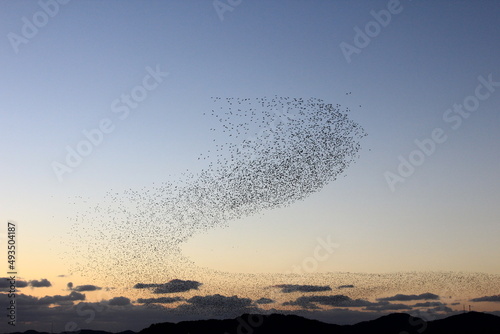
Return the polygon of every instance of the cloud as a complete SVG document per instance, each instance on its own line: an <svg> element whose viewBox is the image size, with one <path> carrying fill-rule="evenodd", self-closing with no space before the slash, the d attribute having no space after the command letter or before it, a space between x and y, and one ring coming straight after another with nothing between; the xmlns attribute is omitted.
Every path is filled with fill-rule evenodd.
<svg viewBox="0 0 500 334"><path fill-rule="evenodd" d="M29 295L21 294L16 294L16 303L17 305L28 306L39 305L39 299L35 297ZM8 294L0 294L0 297L7 299Z"/></svg>
<svg viewBox="0 0 500 334"><path fill-rule="evenodd" d="M350 297L343 295L331 295L329 296L303 296L298 298L294 301L285 302L283 305L287 305L298 306L304 309L311 310L319 309L318 304L320 305L336 307L364 307L364 311L376 311L399 310L409 310L413 307L405 304L391 304L386 301L380 301L376 303L361 299L351 299Z"/></svg>
<svg viewBox="0 0 500 334"><path fill-rule="evenodd" d="M438 306L440 307L436 307L431 309L426 310L429 312L439 312L450 313L454 312L451 308L444 306Z"/></svg>
<svg viewBox="0 0 500 334"><path fill-rule="evenodd" d="M72 282L68 282L67 285L67 287L70 291L73 287L73 283Z"/></svg>
<svg viewBox="0 0 500 334"><path fill-rule="evenodd" d="M282 303L282 305L287 306L299 306L304 309L312 310L317 309L321 309L317 305L310 301L305 299L307 297L300 297L300 298L294 301L291 301Z"/></svg>
<svg viewBox="0 0 500 334"><path fill-rule="evenodd" d="M154 283L150 284L138 283L134 285L134 288L139 289L150 288L154 288L153 293L157 294L185 292L191 290L196 290L203 284L197 281L187 280L174 279L164 284L156 284Z"/></svg>
<svg viewBox="0 0 500 334"><path fill-rule="evenodd" d="M250 305L250 301L245 298L221 296L217 298L210 296L203 301L195 299L190 303L182 303L181 307L167 308L162 306L154 307L150 305L136 305L132 304L125 307L110 306L107 301L98 303L82 302L51 306L47 305L28 305L28 299L34 304L37 298L20 294L16 298L20 297L18 307L19 312L26 319L30 319L29 323L19 322L16 326L16 331L23 332L33 328L43 332L47 327L47 323L54 322L54 332L63 332L67 323L71 322L75 324L77 330L81 329L106 330L112 333L116 333L127 330L138 332L154 323L158 323L167 321L175 323L181 321L219 318L218 319L236 318L244 313L254 313L267 314L271 313L294 314L330 323L345 324L353 324L361 321L372 320L385 314L375 311L350 310L345 308L335 308L323 310L310 310L282 311L273 309L266 311L255 307L255 303ZM0 294L0 305L4 304L7 299L7 294ZM238 307L231 310L230 307Z"/></svg>
<svg viewBox="0 0 500 334"><path fill-rule="evenodd" d="M41 279L40 281L36 280L33 280L29 281L29 285L32 287L49 287L53 285L46 279Z"/></svg>
<svg viewBox="0 0 500 334"><path fill-rule="evenodd" d="M445 303L437 302L425 302L423 303L417 303L412 306L415 307L438 307L447 305ZM457 304L459 304L458 302Z"/></svg>
<svg viewBox="0 0 500 334"><path fill-rule="evenodd" d="M166 293L175 293L188 291L193 289L197 290L199 286L203 284L196 281L188 280L184 280L174 279L169 282L162 285L153 290L153 293L157 294Z"/></svg>
<svg viewBox="0 0 500 334"><path fill-rule="evenodd" d="M95 303L77 302L76 304L63 302L55 305L45 304L40 303L38 298L22 294L16 295L16 311L25 319L29 319L29 322L18 322L16 325L16 331L23 332L32 329L38 330L40 332L46 331L47 324L53 322L54 326L54 332L58 333L68 331L67 326L70 325L76 333L81 329L91 328L95 330L106 328L113 332L118 332L127 329L133 329L137 332L155 322L164 322L165 312L160 312L160 310L148 309L142 306L133 308L130 311L130 306L126 308L110 307L105 303ZM7 294L0 294L0 304L8 303L8 299ZM78 293L74 292L73 296Z"/></svg>
<svg viewBox="0 0 500 334"><path fill-rule="evenodd" d="M475 302L500 302L500 295L495 295L491 296L487 296L476 298L471 299L470 301Z"/></svg>
<svg viewBox="0 0 500 334"><path fill-rule="evenodd" d="M228 297L217 294L213 295L201 296L195 296L187 300L187 302L193 305L203 307L221 307L221 306L225 307L236 308L247 307L252 304L252 300L248 298L241 298L236 296Z"/></svg>
<svg viewBox="0 0 500 334"><path fill-rule="evenodd" d="M430 308L426 310L423 310L420 314L422 319L427 320L427 319L431 320L435 319L435 316L438 315L446 314L456 312L451 309L451 308L444 306L440 306L438 307Z"/></svg>
<svg viewBox="0 0 500 334"><path fill-rule="evenodd" d="M235 318L248 311L252 312L260 310L250 307L237 308L233 311L228 307L240 305L248 305L248 300L245 304L237 301L243 298L226 297L228 300L222 300L222 305L218 303L212 304L205 308L199 301L193 300L196 305L184 304L185 308L167 308L160 306L156 307L152 304L148 305L136 305L132 304L122 307L109 305L109 301L98 302L80 302L73 304L66 304L51 306L37 304L38 299L34 297L20 294L15 297L20 297L17 306L18 314L31 321L16 323L16 331L24 332L30 329L35 329L41 332L46 330L48 323L54 322L54 333L68 331L65 327L70 323L76 332L82 329L105 330L111 333L116 333L128 330L132 330L137 333L154 323L159 323L167 321L175 323L181 321L220 318ZM8 300L7 294L0 294L0 305L4 305ZM216 313L223 306L226 306L224 312ZM30 305L26 301L31 300Z"/></svg>
<svg viewBox="0 0 500 334"><path fill-rule="evenodd" d="M4 277L0 278L0 289L2 290L9 289L11 285L10 278L8 277ZM16 288L21 288L29 286L27 285L29 284L25 281L21 280L15 280L15 284Z"/></svg>
<svg viewBox="0 0 500 334"><path fill-rule="evenodd" d="M394 296L390 297L376 299L379 301L402 301L423 300L439 300L440 298L439 296L431 293L422 293L424 294L416 295L410 295L398 294Z"/></svg>
<svg viewBox="0 0 500 334"><path fill-rule="evenodd" d="M340 285L342 286L338 286L337 289L352 288L354 288L354 285Z"/></svg>
<svg viewBox="0 0 500 334"><path fill-rule="evenodd" d="M138 283L134 285L133 288L138 289L152 288L161 286L161 284L156 284L154 283L150 284Z"/></svg>
<svg viewBox="0 0 500 334"><path fill-rule="evenodd" d="M272 287L280 288L282 293L303 292L314 292L327 291L331 291L332 289L328 286L305 285L304 285L283 284L279 285L276 285Z"/></svg>
<svg viewBox="0 0 500 334"><path fill-rule="evenodd" d="M412 307L408 305L402 304L391 304L387 302L383 302L376 305L368 306L364 308L364 310L375 311L386 311L391 310L389 311L400 310L408 310L412 309Z"/></svg>
<svg viewBox="0 0 500 334"><path fill-rule="evenodd" d="M256 304L267 304L274 303L275 301L271 299L267 298L261 298L255 301Z"/></svg>
<svg viewBox="0 0 500 334"><path fill-rule="evenodd" d="M252 302L251 298L241 298L236 295L229 297L218 294L214 295L200 296L195 296L186 300L186 304L179 305L175 310L181 313L186 314L186 313L199 316L209 316L213 317L217 316L222 317L237 317L244 313L261 312Z"/></svg>
<svg viewBox="0 0 500 334"><path fill-rule="evenodd" d="M119 296L121 297L115 297L109 300L108 303L111 306L121 306L130 305L130 299L125 297Z"/></svg>
<svg viewBox="0 0 500 334"><path fill-rule="evenodd" d="M376 305L380 305L365 300L359 299L354 300L347 296L343 295L332 295L330 296L303 296L298 298L294 301L288 302L283 303L283 305L288 305L299 306L306 309L317 309L318 307L314 303L322 305L338 307L366 307Z"/></svg>
<svg viewBox="0 0 500 334"><path fill-rule="evenodd" d="M65 277L66 277L69 275L60 274L62 275L57 275L57 277L62 277L60 278Z"/></svg>
<svg viewBox="0 0 500 334"><path fill-rule="evenodd" d="M100 290L103 288L93 285L80 285L82 286L77 286L71 289L74 291L82 292L87 291L93 291ZM69 288L69 285L68 286Z"/></svg>
<svg viewBox="0 0 500 334"><path fill-rule="evenodd" d="M63 295L47 296L43 297L39 299L39 304L59 304L63 302L82 300L85 300L85 295L74 291L68 295L62 296Z"/></svg>
<svg viewBox="0 0 500 334"><path fill-rule="evenodd" d="M139 298L137 301L137 303L146 304L156 303L163 304L167 304L176 302L184 300L184 298L178 297L161 297L157 298L145 298L147 299Z"/></svg>
<svg viewBox="0 0 500 334"><path fill-rule="evenodd" d="M26 306L47 306L53 304L65 304L80 300L85 300L85 295L77 292L72 292L68 295L62 295L46 296L39 298L30 295L20 294L16 295L16 304Z"/></svg>

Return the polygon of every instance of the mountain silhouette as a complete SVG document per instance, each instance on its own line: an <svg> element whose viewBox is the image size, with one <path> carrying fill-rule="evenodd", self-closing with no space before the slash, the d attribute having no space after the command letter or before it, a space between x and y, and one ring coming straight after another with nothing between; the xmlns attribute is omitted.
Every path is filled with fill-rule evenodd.
<svg viewBox="0 0 500 334"><path fill-rule="evenodd" d="M130 331L124 331L116 334L266 334L271 333L304 334L405 334L500 334L500 317L490 314L478 312L469 312L451 316L440 320L426 321L420 318L404 313L396 313L383 316L374 320L361 322L353 325L342 325L330 324L293 315L273 314L269 315L245 314L234 319L185 321L177 323L155 323L137 333ZM91 330L82 330L77 334L112 334L105 331ZM23 333L18 332L10 334L47 334L49 333L30 330Z"/></svg>
<svg viewBox="0 0 500 334"><path fill-rule="evenodd" d="M268 315L245 314L235 319L221 320L205 320L181 322L177 324L169 323L154 324L142 330L139 334L207 334L261 334L274 333L301 334L305 333L312 334L421 334L500 334L500 317L494 315L476 312L470 312L451 316L445 319L431 321L427 322L420 318L403 313L396 313L383 316L374 320L361 322L354 325L341 325L329 324L297 316L276 314Z"/></svg>
<svg viewBox="0 0 500 334"><path fill-rule="evenodd" d="M405 313L393 313L370 321L366 321L353 325L342 326L342 330L338 333L355 334L359 333L374 334L399 334L403 333L408 334L412 334L423 333L426 326L426 322L420 318L413 317ZM426 334L430 332L425 331Z"/></svg>
<svg viewBox="0 0 500 334"><path fill-rule="evenodd" d="M467 313L451 316L447 318L433 321L434 322L429 323L428 329L433 333L445 333L462 334L473 333L477 334L496 333L500 333L500 317L490 314L478 312L469 312ZM448 331L450 329L453 331Z"/></svg>
<svg viewBox="0 0 500 334"><path fill-rule="evenodd" d="M304 333L304 329L309 333L335 333L340 330L342 326L324 323L316 320L307 319L299 316L276 314L268 315L244 314L236 319L222 320L206 320L181 322L177 324L165 323L155 324L139 332L139 334L157 334L162 333L183 334L187 333L194 334L219 333L223 334L227 333L244 334L251 333L255 334L266 333Z"/></svg>

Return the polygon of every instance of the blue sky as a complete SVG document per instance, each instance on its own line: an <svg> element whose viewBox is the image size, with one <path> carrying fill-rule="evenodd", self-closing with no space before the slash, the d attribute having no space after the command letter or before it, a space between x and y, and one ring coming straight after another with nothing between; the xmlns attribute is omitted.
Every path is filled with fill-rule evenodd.
<svg viewBox="0 0 500 334"><path fill-rule="evenodd" d="M65 239L73 221L96 203L103 203L107 192L121 194L128 189L141 192L163 182L177 182L208 167L197 157L214 149L214 138L218 143L232 140L223 133L209 130L219 122L208 114L214 107L211 97L256 98L277 96L315 98L350 109L349 118L363 127L368 135L360 140L359 158L335 180L319 191L284 208L265 211L195 234L181 245L182 251L196 266L232 273L282 273L309 256L319 237L330 235L340 248L316 269L317 273L334 272L374 273L444 271L498 274L498 225L499 110L500 87L493 85L489 91L481 79L499 82L499 4L492 1L370 1L242 1L219 16L212 1L97 1L57 3L58 10L23 44L12 42L13 34L23 38L24 24L43 18L41 1L0 1L0 30L4 37L0 45L0 92L1 220L18 222L21 248L19 263L28 280L67 274L67 263L77 256L65 257L74 240L64 245L54 241ZM59 180L53 169L54 161L64 163L68 146L74 149L85 138L82 132L97 128L103 119L109 119L113 128L81 163ZM446 137L412 174L391 188L386 179L386 172L397 173L400 155L406 159L418 148L414 141L429 139L438 127ZM145 77L152 71L169 72L123 120L113 110L112 103L142 84ZM356 26L363 30L375 19L371 12L397 8L387 25L380 28L367 45L347 60L340 46L342 42L355 46ZM448 109L474 95L479 84L486 97L454 130L444 117ZM64 259L40 266L40 259L55 255ZM77 236L80 243L90 242L85 235Z"/></svg>

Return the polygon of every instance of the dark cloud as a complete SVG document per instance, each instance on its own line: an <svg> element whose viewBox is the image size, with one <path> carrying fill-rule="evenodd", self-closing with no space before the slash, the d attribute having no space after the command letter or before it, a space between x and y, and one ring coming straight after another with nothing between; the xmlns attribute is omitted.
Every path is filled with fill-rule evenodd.
<svg viewBox="0 0 500 334"><path fill-rule="evenodd" d="M170 293L174 293L185 292L191 290L196 290L203 284L197 281L187 280L174 279L164 284L157 284L153 283L151 284L137 283L133 288L139 289L150 288L154 288L153 293L157 294Z"/></svg>
<svg viewBox="0 0 500 334"><path fill-rule="evenodd" d="M301 297L296 300L282 303L282 305L287 306L299 306L304 309L313 310L319 309L321 308L312 302L306 299L308 297Z"/></svg>
<svg viewBox="0 0 500 334"><path fill-rule="evenodd" d="M444 318L452 314L459 314L463 312L454 311L450 308L445 306L440 306L438 307L424 309L420 308L416 308L412 310L407 312L409 314L414 317L417 317L422 319L426 321L431 321Z"/></svg>
<svg viewBox="0 0 500 334"><path fill-rule="evenodd" d="M67 288L71 290L73 287L73 283L72 282L68 282L67 284Z"/></svg>
<svg viewBox="0 0 500 334"><path fill-rule="evenodd" d="M350 297L343 295L332 295L330 296L302 296L293 301L283 303L283 305L287 305L298 306L309 310L320 309L319 305L338 307L364 307L364 311L372 311L405 310L409 310L413 307L405 304L391 304L386 301L380 301L376 303L361 299L351 299Z"/></svg>
<svg viewBox="0 0 500 334"><path fill-rule="evenodd" d="M280 284L282 285L276 285L272 287L280 288L282 293L303 292L314 292L327 291L331 291L332 289L328 286L305 285L284 284Z"/></svg>
<svg viewBox="0 0 500 334"><path fill-rule="evenodd" d="M236 296L228 297L217 294L213 295L201 296L195 296L187 300L189 304L202 307L221 307L236 308L247 307L252 304L252 300L248 298L241 298Z"/></svg>
<svg viewBox="0 0 500 334"><path fill-rule="evenodd" d="M193 299L191 303L187 303L175 308L167 308L160 306L156 308L149 305L137 305L131 304L126 307L118 307L110 306L108 302L94 303L80 302L76 304L67 304L51 306L47 305L35 305L38 299L34 297L19 294L18 309L25 319L30 319L29 323L19 322L16 327L16 331L23 332L30 329L35 329L46 332L47 324L54 323L54 333L60 333L66 331L65 326L70 322L74 324L76 332L80 329L105 330L112 333L116 333L126 330L131 330L138 332L154 323L169 321L174 323L189 320L235 318L244 313L254 313L267 314L271 313L294 314L330 323L345 324L352 324L377 318L383 316L385 312L353 310L342 308L336 308L312 311L308 310L282 311L274 309L267 311L250 306L250 301L245 298L236 297L210 296L205 297L203 301L199 299ZM0 305L4 304L7 299L7 294L0 294ZM238 307L233 309L229 307Z"/></svg>
<svg viewBox="0 0 500 334"><path fill-rule="evenodd" d="M352 288L354 288L354 285L340 285L342 286L338 286L337 289Z"/></svg>
<svg viewBox="0 0 500 334"><path fill-rule="evenodd" d="M188 303L179 305L175 310L184 314L188 313L199 316L224 317L237 317L244 313L261 312L258 308L253 305L252 300L248 298L241 298L237 296L228 297L217 294L213 295L203 296L195 296L185 301Z"/></svg>
<svg viewBox="0 0 500 334"><path fill-rule="evenodd" d="M93 285L80 285L82 286L77 286L71 289L74 291L82 292L89 291L93 291L100 290L103 288Z"/></svg>
<svg viewBox="0 0 500 334"><path fill-rule="evenodd" d="M271 299L267 298L261 298L257 300L256 299L255 303L260 304L267 304L274 303L275 301Z"/></svg>
<svg viewBox="0 0 500 334"><path fill-rule="evenodd" d="M62 275L57 275L57 277L62 277L60 278L64 277L67 277L67 275L61 274Z"/></svg>
<svg viewBox="0 0 500 334"><path fill-rule="evenodd" d="M365 307L364 310L375 311L387 311L406 310L410 310L412 307L408 305L402 304L391 304L387 302L378 303L380 304Z"/></svg>
<svg viewBox="0 0 500 334"><path fill-rule="evenodd" d="M131 303L129 298L124 297L120 296L121 297L115 297L109 300L108 303L111 306L121 306L130 305Z"/></svg>
<svg viewBox="0 0 500 334"><path fill-rule="evenodd" d="M347 296L343 295L333 295L329 296L303 296L298 298L294 301L288 302L283 303L283 305L290 305L299 306L306 309L317 309L317 304L328 306L341 307L366 307L376 305L380 305L365 300L359 299L354 300Z"/></svg>
<svg viewBox="0 0 500 334"><path fill-rule="evenodd" d="M4 290L5 288L9 289L11 284L10 279L9 277L3 277L1 278L0 279L0 289ZM29 284L25 281L21 280L15 280L16 289L17 288L21 288L29 286L27 285Z"/></svg>
<svg viewBox="0 0 500 334"><path fill-rule="evenodd" d="M470 301L475 302L500 302L500 295L495 295L491 296L487 296L476 298L471 299Z"/></svg>
<svg viewBox="0 0 500 334"><path fill-rule="evenodd" d="M174 279L169 282L162 285L158 287L153 290L153 293L157 294L168 293L175 293L188 291L193 289L196 290L203 284L196 281L188 280L184 280Z"/></svg>
<svg viewBox="0 0 500 334"><path fill-rule="evenodd" d="M154 288L157 287L161 286L163 284L153 284L155 283L150 284L138 283L134 285L133 288L138 289Z"/></svg>
<svg viewBox="0 0 500 334"><path fill-rule="evenodd" d="M193 300L197 308L190 304L184 304L185 308L150 307L153 305L137 305L131 304L124 307L111 306L108 301L97 303L80 302L76 304L67 304L50 306L37 304L38 299L34 297L20 294L16 298L20 297L17 306L18 313L30 322L19 322L16 326L16 331L24 332L30 329L35 329L39 331L46 331L47 325L53 322L54 333L69 332L66 326L70 325L75 333L81 329L106 330L111 333L116 333L127 330L132 330L136 333L154 323L166 322L176 322L190 320L213 319L218 307L213 305L221 305L220 303L208 303L209 307L203 309L203 303ZM241 315L241 311L258 311L258 309L246 308L238 308L233 311L227 307L249 304L235 302L235 298L225 297L229 300L222 300L222 306L227 306L224 313L217 314L217 318L235 318ZM7 294L0 294L0 305L4 305L8 300ZM30 300L30 305L26 302Z"/></svg>
<svg viewBox="0 0 500 334"><path fill-rule="evenodd" d="M52 286L51 282L46 279L41 279L40 281L36 280L33 280L29 281L29 285L32 287L48 287Z"/></svg>
<svg viewBox="0 0 500 334"><path fill-rule="evenodd" d="M423 303L417 303L412 306L415 307L438 307L447 305L445 303L437 302L425 302Z"/></svg>
<svg viewBox="0 0 500 334"><path fill-rule="evenodd" d="M59 304L63 302L75 301L80 300L85 300L85 295L74 291L68 295L62 296L63 295L47 296L43 297L39 299L39 304L46 304L44 305L53 304Z"/></svg>
<svg viewBox="0 0 500 334"><path fill-rule="evenodd" d="M146 298L148 299L139 298L137 301L137 303L146 304L156 303L163 304L167 304L176 302L184 300L184 298L178 297L162 297L158 298Z"/></svg>
<svg viewBox="0 0 500 334"><path fill-rule="evenodd" d="M16 302L18 305L29 306L47 306L53 304L72 304L72 301L85 300L85 295L77 292L72 292L68 295L62 295L46 296L39 298L33 296L22 294L16 294Z"/></svg>
<svg viewBox="0 0 500 334"><path fill-rule="evenodd" d="M21 294L16 294L16 303L17 305L28 306L32 306L39 305L39 299L35 297L29 295ZM7 299L8 294L0 294L1 297Z"/></svg>
<svg viewBox="0 0 500 334"><path fill-rule="evenodd" d="M398 294L394 296L390 297L376 299L379 301L402 301L423 300L439 300L440 298L439 296L431 293L422 293L424 294L416 295L410 295Z"/></svg>
<svg viewBox="0 0 500 334"><path fill-rule="evenodd" d="M432 314L446 313L451 313L455 312L450 308L445 306L440 306L438 307L430 308L425 311L426 312Z"/></svg>

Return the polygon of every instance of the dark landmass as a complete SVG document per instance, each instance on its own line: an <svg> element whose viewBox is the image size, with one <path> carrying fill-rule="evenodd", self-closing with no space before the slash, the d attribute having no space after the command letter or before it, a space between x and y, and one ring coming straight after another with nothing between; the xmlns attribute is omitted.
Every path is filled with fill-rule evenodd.
<svg viewBox="0 0 500 334"><path fill-rule="evenodd" d="M246 314L234 319L186 321L175 323L162 323L154 324L142 330L137 334L248 334L265 334L269 333L304 334L393 334L500 334L500 317L490 314L478 312L469 312L454 315L444 319L425 322L422 318L413 317L404 313L394 313L369 321L361 322L354 325L340 325L330 324L293 315L274 314L270 315ZM107 331L81 330L78 334L111 334ZM50 334L30 330L23 333L18 332L13 334ZM117 334L136 334L131 331L125 331Z"/></svg>

